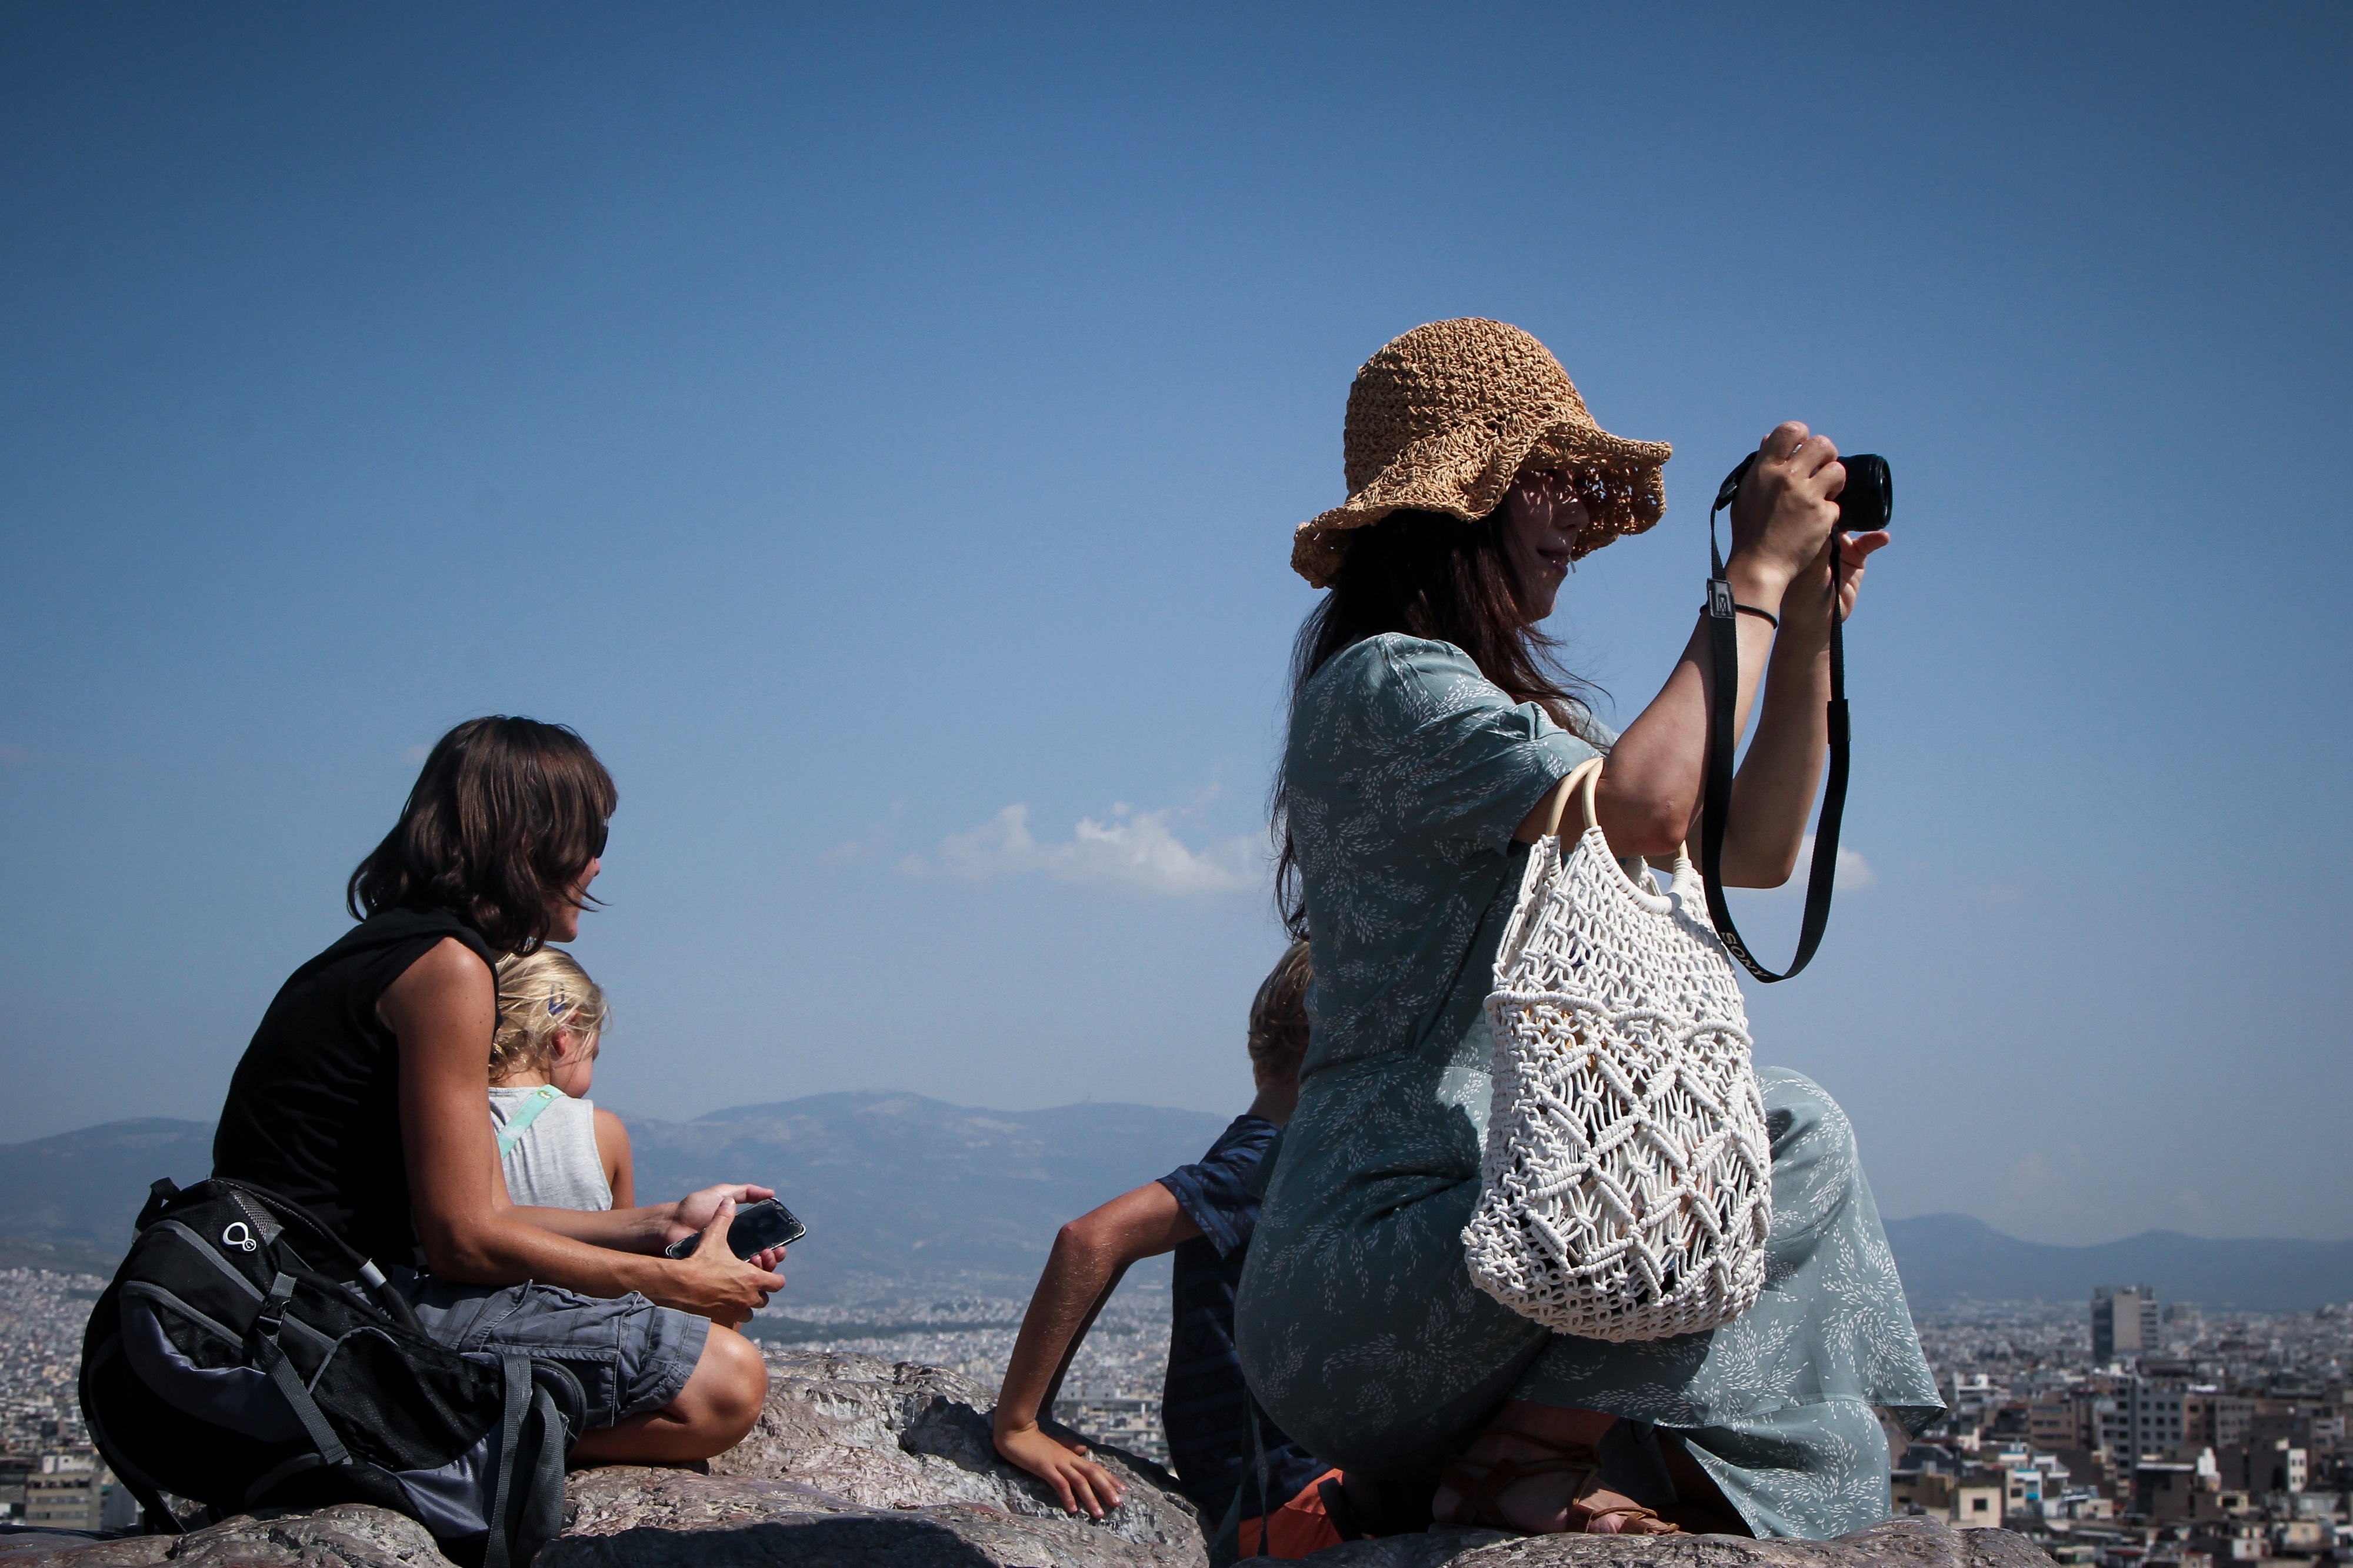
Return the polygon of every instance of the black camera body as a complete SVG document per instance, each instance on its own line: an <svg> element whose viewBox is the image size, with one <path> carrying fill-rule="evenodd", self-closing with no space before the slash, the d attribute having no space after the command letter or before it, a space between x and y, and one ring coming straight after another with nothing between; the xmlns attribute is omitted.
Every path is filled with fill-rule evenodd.
<svg viewBox="0 0 2353 1568"><path fill-rule="evenodd" d="M1846 470L1845 485L1835 501L1841 514L1838 531L1847 532L1866 532L1887 529L1893 517L1892 473L1886 459L1875 454L1853 454L1838 458ZM1718 510L1730 504L1747 471L1758 458L1753 452L1725 479L1715 505Z"/></svg>
<svg viewBox="0 0 2353 1568"><path fill-rule="evenodd" d="M1873 454L1859 454L1839 458L1846 471L1846 482L1836 502L1841 511L1840 530L1848 532L1865 532L1886 529L1893 518L1892 471L1884 458Z"/></svg>

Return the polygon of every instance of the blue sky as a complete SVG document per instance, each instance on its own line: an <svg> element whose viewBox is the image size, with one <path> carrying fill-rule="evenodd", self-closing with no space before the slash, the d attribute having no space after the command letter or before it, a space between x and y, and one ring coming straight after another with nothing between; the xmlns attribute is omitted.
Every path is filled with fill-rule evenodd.
<svg viewBox="0 0 2353 1568"><path fill-rule="evenodd" d="M508 710L575 724L609 763L624 798L582 956L617 1007L596 1098L651 1117L869 1086L1005 1108L1113 1099L1227 1110L1248 1100L1241 1016L1279 942L1263 893L1263 817L1289 637L1314 597L1285 566L1291 525L1340 499L1340 412L1356 365L1421 321L1483 313L1545 338L1609 429L1676 444L1666 521L1585 562L1553 624L1625 721L1653 691L1692 623L1714 482L1775 420L1795 416L1894 464L1898 546L1878 559L1851 638L1858 752L1848 840L1862 858L1810 971L1750 997L1762 1057L1811 1072L1852 1110L1885 1211L1961 1210L2037 1239L2095 1240L2157 1225L2211 1235L2346 1236L2353 1166L2347 773L2348 16L2342 8L1068 7L43 6L0 13L0 1139L140 1114L212 1115L242 1043L284 973L340 931L343 878L390 822L426 744L459 718ZM1791 895L1739 905L1769 949L1794 925Z"/></svg>

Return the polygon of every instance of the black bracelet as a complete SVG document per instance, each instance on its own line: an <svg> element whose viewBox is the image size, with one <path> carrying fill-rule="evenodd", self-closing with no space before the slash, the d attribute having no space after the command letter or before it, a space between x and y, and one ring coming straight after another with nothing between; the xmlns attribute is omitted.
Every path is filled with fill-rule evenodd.
<svg viewBox="0 0 2353 1568"><path fill-rule="evenodd" d="M1736 612L1750 615L1766 620L1778 632L1778 616L1762 608L1736 603L1733 607Z"/></svg>

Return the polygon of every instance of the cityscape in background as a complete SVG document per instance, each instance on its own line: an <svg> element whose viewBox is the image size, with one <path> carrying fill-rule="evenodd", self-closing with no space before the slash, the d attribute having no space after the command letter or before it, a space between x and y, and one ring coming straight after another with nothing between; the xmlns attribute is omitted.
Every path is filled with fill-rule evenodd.
<svg viewBox="0 0 2353 1568"><path fill-rule="evenodd" d="M2208 1312L2137 1285L2100 1288L2088 1302L1970 1304L1922 1309L1915 1321L1948 1410L1922 1437L1897 1446L1892 1502L1897 1514L1929 1514L1963 1527L2001 1525L2031 1534L2058 1563L2111 1568L2216 1568L2227 1563L2332 1563L2353 1557L2347 1494L2353 1489L2353 1303L2302 1313ZM54 1529L111 1530L135 1524L138 1508L91 1454L74 1391L84 1321L105 1281L94 1276L16 1268L0 1272L0 1319L11 1326L0 1349L0 1509L9 1523ZM766 1349L857 1352L951 1368L994 1390L1009 1358L1024 1302L976 1294L770 1310L749 1327ZM1133 1282L1107 1305L1069 1371L1054 1415L1092 1440L1166 1463L1158 1405L1170 1331L1166 1283L1149 1278Z"/></svg>
<svg viewBox="0 0 2353 1568"><path fill-rule="evenodd" d="M2311 1313L2206 1312L2191 1302L2163 1302L2145 1285L2099 1288L2086 1305L1994 1304L1918 1314L1922 1342L1949 1410L1895 1460L1895 1511L1929 1513L1965 1526L2000 1524L2032 1534L2057 1562L2110 1568L2211 1568L2232 1562L2336 1563L2353 1553L2345 1495L2353 1486L2348 1376L2353 1366L2353 1305L2327 1305Z"/></svg>

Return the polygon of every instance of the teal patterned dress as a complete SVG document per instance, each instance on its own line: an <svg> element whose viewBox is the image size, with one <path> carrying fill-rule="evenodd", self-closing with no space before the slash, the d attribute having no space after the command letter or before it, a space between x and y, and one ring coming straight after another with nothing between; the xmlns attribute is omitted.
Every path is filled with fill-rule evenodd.
<svg viewBox="0 0 2353 1568"><path fill-rule="evenodd" d="M1271 1419L1333 1464L1392 1479L1430 1479L1510 1398L1620 1415L1603 1447L1605 1481L1651 1507L1675 1500L1657 1444L1681 1439L1758 1535L1824 1539L1867 1526L1889 1513L1889 1445L1880 1409L1915 1433L1942 1412L1844 1114L1821 1089L1794 1070L1759 1068L1773 1154L1774 1215L1765 1295L1742 1319L1712 1332L1624 1345L1557 1335L1497 1304L1471 1285L1460 1237L1478 1194L1493 1049L1482 1006L1527 853L1511 836L1548 788L1615 737L1595 724L1589 740L1559 728L1535 704L1514 704L1454 646L1388 634L1356 645L1329 661L1300 693L1287 756L1290 826L1301 861L1314 969L1301 1101L1282 1137L1237 1305L1237 1339L1250 1384Z"/></svg>

